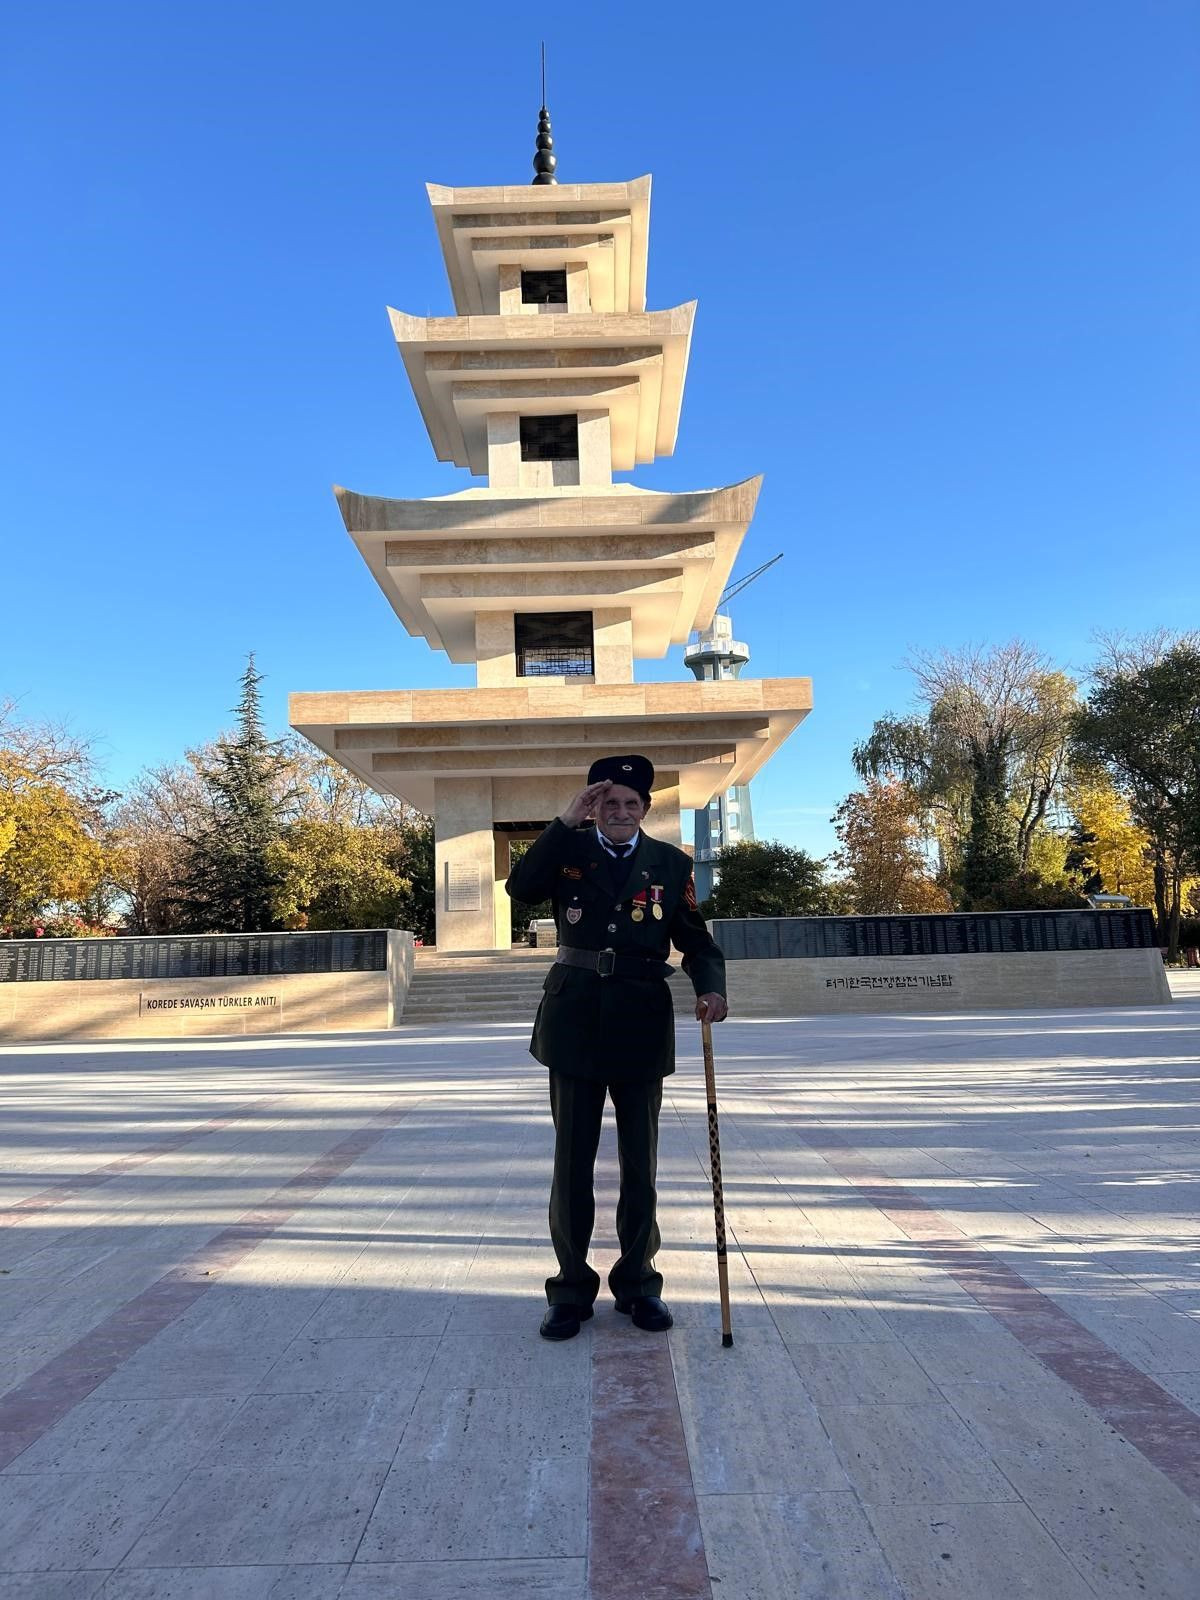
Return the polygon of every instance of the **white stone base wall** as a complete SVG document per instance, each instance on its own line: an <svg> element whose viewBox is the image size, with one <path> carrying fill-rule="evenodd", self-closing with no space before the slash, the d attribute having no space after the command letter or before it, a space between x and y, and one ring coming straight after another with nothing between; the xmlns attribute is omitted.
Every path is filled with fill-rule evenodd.
<svg viewBox="0 0 1200 1600"><path fill-rule="evenodd" d="M1169 1003L1171 997L1160 952L1150 949L888 957L844 957L820 959L753 959L728 961L727 972L731 1017L776 1017L834 1013L932 1012Z"/></svg>
<svg viewBox="0 0 1200 1600"><path fill-rule="evenodd" d="M413 937L410 933L391 930L388 939L388 971L315 973L243 977L15 982L0 983L0 1040L7 1042L52 1042L94 1039L133 1039L368 1030L387 1028L400 1018L413 971Z"/></svg>

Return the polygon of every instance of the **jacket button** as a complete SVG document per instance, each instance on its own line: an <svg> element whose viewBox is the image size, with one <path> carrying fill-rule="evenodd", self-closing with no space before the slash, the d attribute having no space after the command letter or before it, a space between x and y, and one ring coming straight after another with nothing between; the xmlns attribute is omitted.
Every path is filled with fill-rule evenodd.
<svg viewBox="0 0 1200 1600"><path fill-rule="evenodd" d="M609 924L607 930L607 931L612 932L617 932L617 924Z"/></svg>

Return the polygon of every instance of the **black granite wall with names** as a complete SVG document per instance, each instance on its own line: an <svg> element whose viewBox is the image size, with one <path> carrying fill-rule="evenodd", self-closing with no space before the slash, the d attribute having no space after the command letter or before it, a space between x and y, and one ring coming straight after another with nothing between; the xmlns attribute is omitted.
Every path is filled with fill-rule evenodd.
<svg viewBox="0 0 1200 1600"><path fill-rule="evenodd" d="M766 918L715 920L712 925L713 936L728 960L992 954L1146 948L1157 946L1151 913L1145 909L1088 910L881 916Z"/></svg>
<svg viewBox="0 0 1200 1600"><path fill-rule="evenodd" d="M83 939L0 940L0 982L104 980L109 979L178 979L387 970L387 930Z"/></svg>

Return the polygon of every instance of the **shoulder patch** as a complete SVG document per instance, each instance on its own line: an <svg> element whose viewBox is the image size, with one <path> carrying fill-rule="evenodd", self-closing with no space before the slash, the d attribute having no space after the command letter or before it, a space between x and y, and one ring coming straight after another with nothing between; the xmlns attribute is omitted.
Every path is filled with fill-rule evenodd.
<svg viewBox="0 0 1200 1600"><path fill-rule="evenodd" d="M694 877L689 877L684 889L684 903L690 909L697 910L697 903L695 888Z"/></svg>

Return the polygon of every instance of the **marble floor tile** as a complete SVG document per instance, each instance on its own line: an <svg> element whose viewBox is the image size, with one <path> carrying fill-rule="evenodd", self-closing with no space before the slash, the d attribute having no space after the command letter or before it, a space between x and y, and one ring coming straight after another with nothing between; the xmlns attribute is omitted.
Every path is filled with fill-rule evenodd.
<svg viewBox="0 0 1200 1600"><path fill-rule="evenodd" d="M951 1407L945 1403L936 1405L823 1406L820 1416L853 1486L866 1502L887 1504L1001 1501L1017 1499L1017 1493Z"/></svg>
<svg viewBox="0 0 1200 1600"><path fill-rule="evenodd" d="M760 1494L701 1496L699 1503L707 1560L716 1593L724 1600L908 1600L890 1570L856 1496L850 1492L797 1495Z"/></svg>
<svg viewBox="0 0 1200 1600"><path fill-rule="evenodd" d="M1037 1381L1045 1371L1040 1362L991 1316L977 1308L967 1311L932 1308L918 1297L912 1302L903 1303L884 1314L889 1327L935 1384L1005 1379Z"/></svg>
<svg viewBox="0 0 1200 1600"><path fill-rule="evenodd" d="M495 1270L477 1279L474 1286L469 1282L457 1299L446 1326L448 1334L477 1334L497 1331L514 1332L536 1331L545 1310L545 1302L542 1287L545 1277L554 1270L553 1257L545 1260L541 1252L532 1248L522 1256L522 1269L505 1269L502 1263L492 1263ZM489 1291L482 1285L498 1280L513 1283L512 1289Z"/></svg>
<svg viewBox="0 0 1200 1600"><path fill-rule="evenodd" d="M258 1393L292 1393L360 1390L417 1395L437 1346L437 1335L315 1339L303 1334L287 1347L255 1387Z"/></svg>
<svg viewBox="0 0 1200 1600"><path fill-rule="evenodd" d="M598 1486L593 1475L589 1500L590 1524L588 1575L591 1595L612 1600L711 1600L712 1586L705 1558L699 1512L690 1485L657 1484L652 1487Z"/></svg>
<svg viewBox="0 0 1200 1600"><path fill-rule="evenodd" d="M1027 1506L1020 1504L869 1505L865 1510L888 1563L903 1587L903 1594L929 1600L1094 1600L1096 1592L1074 1567Z"/></svg>
<svg viewBox="0 0 1200 1600"><path fill-rule="evenodd" d="M559 1343L540 1339L535 1327L525 1332L444 1335L425 1377L426 1389L555 1387L586 1388L590 1381L590 1341L602 1314L615 1319L615 1314L606 1310L585 1326L580 1337Z"/></svg>
<svg viewBox="0 0 1200 1600"><path fill-rule="evenodd" d="M1165 1389L1179 1399L1200 1417L1200 1371L1155 1374L1155 1380Z"/></svg>
<svg viewBox="0 0 1200 1600"><path fill-rule="evenodd" d="M0 1570L38 1572L54 1569L112 1568L117 1565L176 1488L180 1477L111 1472L0 1474Z"/></svg>
<svg viewBox="0 0 1200 1600"><path fill-rule="evenodd" d="M442 1335L458 1298L455 1292L406 1288L402 1285L383 1289L342 1285L330 1291L319 1309L303 1329L305 1336L319 1340L338 1338L391 1338Z"/></svg>
<svg viewBox="0 0 1200 1600"><path fill-rule="evenodd" d="M348 1569L345 1564L297 1566L224 1566L138 1569L121 1568L111 1576L100 1600L339 1600Z"/></svg>
<svg viewBox="0 0 1200 1600"><path fill-rule="evenodd" d="M0 1600L91 1600L98 1594L108 1574L103 1570L80 1572L57 1571L48 1573L0 1573Z"/></svg>
<svg viewBox="0 0 1200 1600"><path fill-rule="evenodd" d="M84 1401L73 1408L5 1469L10 1473L49 1472L127 1472L173 1474L178 1478L198 1463L235 1416L243 1402L238 1397L210 1396L145 1400Z"/></svg>
<svg viewBox="0 0 1200 1600"><path fill-rule="evenodd" d="M941 1397L938 1390L905 1346L897 1340L861 1344L797 1343L785 1338L789 1357L805 1388L818 1409L825 1405L884 1404L915 1404L935 1402Z"/></svg>
<svg viewBox="0 0 1200 1600"><path fill-rule="evenodd" d="M1083 1490L1066 1499L1044 1498L1033 1507L1039 1521L1102 1600L1195 1600L1200 1562L1200 1509L1161 1478L1158 1484L1145 1488L1125 1483L1117 1495Z"/></svg>
<svg viewBox="0 0 1200 1600"><path fill-rule="evenodd" d="M256 1354L241 1344L190 1349L168 1339L161 1344L155 1338L126 1361L91 1393L96 1400L162 1399L167 1397L244 1396L254 1389L270 1369L276 1358L273 1352Z"/></svg>
<svg viewBox="0 0 1200 1600"><path fill-rule="evenodd" d="M1048 1374L1042 1384L1017 1387L984 1383L943 1386L942 1394L1021 1496L1035 1507L1042 1496L1066 1498L1083 1489L1117 1494L1122 1484L1159 1478L1156 1469L1072 1390Z"/></svg>
<svg viewBox="0 0 1200 1600"><path fill-rule="evenodd" d="M454 1600L588 1600L586 1562L575 1557L552 1560L468 1560L378 1563L355 1562L341 1592L345 1600Z"/></svg>
<svg viewBox="0 0 1200 1600"><path fill-rule="evenodd" d="M1112 1312L1080 1317L1087 1327L1126 1360L1143 1371L1155 1375L1174 1371L1187 1372L1200 1370L1200 1321L1183 1312L1158 1304L1126 1314L1117 1306Z"/></svg>
<svg viewBox="0 0 1200 1600"><path fill-rule="evenodd" d="M726 1349L705 1330L676 1328L670 1335L670 1348L696 1494L791 1492L846 1489L848 1483L821 1421L777 1334L751 1329L736 1335L733 1349Z"/></svg>
<svg viewBox="0 0 1200 1600"><path fill-rule="evenodd" d="M846 1301L806 1305L773 1303L769 1297L767 1302L776 1327L786 1343L801 1343L841 1345L866 1342L895 1341L894 1331L876 1309L868 1305Z"/></svg>
<svg viewBox="0 0 1200 1600"><path fill-rule="evenodd" d="M583 1391L555 1386L542 1389L469 1388L453 1390L426 1390L419 1399L406 1427L400 1449L400 1460L420 1458L433 1462L480 1455L497 1461L556 1460L587 1457L591 1433L589 1396Z"/></svg>
<svg viewBox="0 0 1200 1600"><path fill-rule="evenodd" d="M587 1551L587 1462L582 1459L538 1459L508 1462L459 1457L433 1462L413 1457L396 1461L388 1475L362 1540L357 1559L364 1562L442 1561L468 1550L472 1559L582 1557Z"/></svg>
<svg viewBox="0 0 1200 1600"><path fill-rule="evenodd" d="M306 1465L369 1463L387 1466L392 1460L409 1419L413 1401L411 1394L388 1391L377 1393L356 1390L313 1393L254 1394L246 1399L235 1417L204 1458L205 1467L300 1467Z"/></svg>
<svg viewBox="0 0 1200 1600"><path fill-rule="evenodd" d="M305 1467L199 1468L189 1474L127 1556L124 1565L131 1567L231 1565L276 1565L348 1562L353 1556L387 1471L382 1465L340 1464Z"/></svg>

